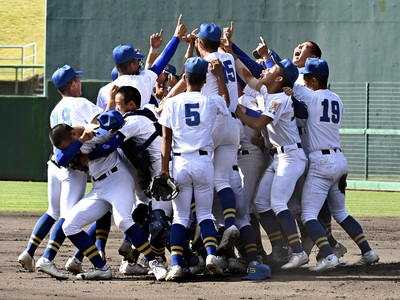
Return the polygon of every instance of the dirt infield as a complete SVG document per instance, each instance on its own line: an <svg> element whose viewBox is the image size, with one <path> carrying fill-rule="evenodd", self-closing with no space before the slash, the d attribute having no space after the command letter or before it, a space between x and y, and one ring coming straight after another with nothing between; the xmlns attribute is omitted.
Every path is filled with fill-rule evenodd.
<svg viewBox="0 0 400 300"><path fill-rule="evenodd" d="M122 235L116 226L112 226L107 247L107 260L113 271L113 280L92 282L75 280L73 275L66 281L59 281L41 273L30 273L22 268L17 261L17 257L25 248L34 225L40 215L31 213L2 213L0 215L0 253L1 257L0 274L0 299L123 299L248 299L400 299L400 262L399 246L400 218L357 218L362 225L371 245L380 256L379 264L368 267L341 267L325 273L317 274L308 271L308 267L315 265L316 249L313 250L309 264L297 270L273 273L272 278L260 281L243 281L241 275L218 277L199 276L196 280L181 282L158 282L151 276L125 276L118 273L120 258L117 250L120 244ZM340 262L348 261L350 265L360 258L359 252L356 246L338 225L334 224L334 235L349 249ZM60 268L75 251L73 245L67 240L56 258L56 263ZM47 238L38 249L35 256L37 260L43 253L47 242ZM265 239L265 246L269 251L269 242ZM85 260L84 267L89 268L90 264Z"/></svg>

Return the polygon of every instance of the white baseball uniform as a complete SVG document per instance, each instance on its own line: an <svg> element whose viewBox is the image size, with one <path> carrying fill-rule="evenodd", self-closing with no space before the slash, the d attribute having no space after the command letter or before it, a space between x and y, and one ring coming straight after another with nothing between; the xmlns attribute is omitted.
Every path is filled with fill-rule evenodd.
<svg viewBox="0 0 400 300"><path fill-rule="evenodd" d="M229 178L239 146L240 138L240 128L238 123L230 114L226 116L222 115L217 116L213 130L212 135L214 143L214 155L213 159L214 163L214 176L215 188L217 192L225 188L230 187L229 182ZM230 99L229 111L234 114L238 103L238 95L235 64L232 55L215 52L203 58L207 60L218 59L222 62L224 69L224 75ZM202 88L201 92L206 95L218 95L218 85L215 75L209 70L207 74L206 82Z"/></svg>
<svg viewBox="0 0 400 300"><path fill-rule="evenodd" d="M287 204L293 192L296 183L298 179L304 172L306 166L307 160L303 150L301 148L300 139L294 115L291 97L283 93L269 94L267 89L264 85L259 92L264 96L266 109L263 114L273 119L267 126L270 141L274 147L274 158L260 182L264 186L264 190L271 191L266 193L260 193L260 188L255 198L255 205L259 213L265 212L272 209L277 216L281 211L288 210Z"/></svg>
<svg viewBox="0 0 400 300"><path fill-rule="evenodd" d="M125 140L132 138L138 146L144 144L156 130L154 122L145 116L141 115L131 115L124 118L126 122L124 126L118 131L125 135ZM161 151L162 137L158 135L149 145L146 149L148 150L150 156L151 166L151 176L153 177L158 175L161 170ZM152 210L160 209L164 211L167 217L172 217L172 206L170 201L157 201L152 199ZM149 199L144 194L136 180L135 181L136 188L135 191L141 202L148 203L150 199ZM150 109L154 113L154 105L146 104L144 108ZM123 157L125 162L133 167L131 163L123 153L120 157ZM159 115L155 114L156 117ZM145 198L147 198L147 202Z"/></svg>
<svg viewBox="0 0 400 300"><path fill-rule="evenodd" d="M113 85L122 86L131 86L137 88L141 95L141 107L148 103L149 103L154 86L158 77L156 73L151 70L142 70L139 75L124 75L119 77L114 81L101 88L99 91L97 99L97 105L104 110L106 109L109 99L109 93Z"/></svg>
<svg viewBox="0 0 400 300"><path fill-rule="evenodd" d="M240 144L241 146L238 152L238 166L242 181L242 184L245 196L246 208L246 212L250 214L250 208L259 181L263 173L266 169L268 165L268 162L259 146L253 144L251 140L254 136L261 136L261 132L243 124L243 134L241 135ZM257 98L253 96L255 91L246 85L244 89L244 94L239 99L239 103L250 109L259 110ZM263 98L261 102L264 102Z"/></svg>
<svg viewBox="0 0 400 300"><path fill-rule="evenodd" d="M112 209L113 217L116 224L123 233L134 224L132 217L132 212L134 201L134 181L130 172L126 166L121 160L117 151L113 151L110 155L96 159L90 161L88 165L92 178L93 188L86 196L75 205L66 219L63 225L63 229L66 236L74 235L80 232L83 227L97 220L101 217L108 211ZM103 136L94 138L84 143L81 148L82 153L86 154L91 152L97 145L106 142L111 136L110 132Z"/></svg>
<svg viewBox="0 0 400 300"><path fill-rule="evenodd" d="M203 220L212 219L211 210L213 199L214 174L211 156L213 149L213 142L211 134L217 115L217 114L230 115L223 98L217 95L206 96L199 92L186 92L171 98L166 102L163 111L159 120L160 124L172 130L173 143L172 147L174 155L172 162L172 175L180 186L181 190L178 196L172 201L174 213L173 223L182 225L186 227L189 225L191 210L191 203L192 197L194 194L197 222L200 224Z"/></svg>
<svg viewBox="0 0 400 300"><path fill-rule="evenodd" d="M49 206L47 212L53 219L65 218L68 213L77 202L83 198L86 188L87 176L85 172L57 166L53 156L48 163L48 196ZM63 97L51 112L50 119L50 124L51 128L58 124L63 123L67 124L71 126L90 123L94 118L102 112L102 109L95 105L87 99L80 97Z"/></svg>
<svg viewBox="0 0 400 300"><path fill-rule="evenodd" d="M327 89L322 89L313 91L303 86L296 86L294 89L295 97L305 102L308 107L308 113L307 126L310 146L309 161L309 166L302 194L302 219L303 223L312 220L317 219L320 210L328 196L328 204L332 214L336 221L340 224L348 215L345 206L345 195L340 191L338 186L340 178L348 172L347 165L347 161L340 148L339 133L340 121L344 111L343 104L340 98L334 93Z"/></svg>

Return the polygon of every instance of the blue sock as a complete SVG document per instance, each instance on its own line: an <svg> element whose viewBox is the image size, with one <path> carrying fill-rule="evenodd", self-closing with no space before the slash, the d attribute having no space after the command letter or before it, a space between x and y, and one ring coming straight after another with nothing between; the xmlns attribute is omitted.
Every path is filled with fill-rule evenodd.
<svg viewBox="0 0 400 300"><path fill-rule="evenodd" d="M96 244L99 251L103 251L105 254L105 249L111 225L111 216L112 216L111 212L107 212L104 216L97 220L95 224L96 228Z"/></svg>
<svg viewBox="0 0 400 300"><path fill-rule="evenodd" d="M201 235L207 254L208 255L215 255L216 257L216 247L217 245L216 232L213 221L211 219L207 219L205 220L204 220L200 223Z"/></svg>
<svg viewBox="0 0 400 300"><path fill-rule="evenodd" d="M250 262L253 261L257 261L257 248L255 234L253 228L249 225L245 226L240 229L240 238L247 254L248 259Z"/></svg>
<svg viewBox="0 0 400 300"><path fill-rule="evenodd" d="M62 226L65 220L65 219L62 218L57 221L50 234L49 241L46 249L43 255L43 257L51 261L54 260L54 259L58 252L66 237L63 231Z"/></svg>
<svg viewBox="0 0 400 300"><path fill-rule="evenodd" d="M332 232L332 216L328 205L326 200L324 204L325 205L323 205L319 214L318 219L323 227L324 227L329 243L331 247L335 247L337 243L336 239L333 237Z"/></svg>
<svg viewBox="0 0 400 300"><path fill-rule="evenodd" d="M363 233L362 227L361 226L354 218L349 215L345 220L340 223L340 225L354 241L360 249L363 255L369 251L371 250L371 249Z"/></svg>
<svg viewBox="0 0 400 300"><path fill-rule="evenodd" d="M259 214L259 222L263 228L266 232L270 241L272 247L277 246L283 247L285 244L279 225L278 220L275 214L272 210L270 210Z"/></svg>
<svg viewBox="0 0 400 300"><path fill-rule="evenodd" d="M178 265L180 266L182 265L183 255L185 245L186 235L186 227L180 224L173 224L171 230L170 241L171 239L170 245L171 243L171 254L172 266Z"/></svg>
<svg viewBox="0 0 400 300"><path fill-rule="evenodd" d="M96 268L103 268L105 265L105 263L99 254L98 250L94 242L89 236L86 232L82 231L78 233L73 235L68 236L68 237L75 246L84 253L84 254Z"/></svg>
<svg viewBox="0 0 400 300"><path fill-rule="evenodd" d="M302 248L300 241L299 234L298 234L295 220L292 214L289 210L285 210L280 212L277 216L277 218L281 226L283 231L288 239L289 245L292 249L294 253L300 253L303 251Z"/></svg>
<svg viewBox="0 0 400 300"><path fill-rule="evenodd" d="M96 222L91 225L91 226L87 231L87 233L91 239L95 242L96 242ZM74 256L76 256L74 257L80 261L83 261L84 256L83 252L78 249Z"/></svg>
<svg viewBox="0 0 400 300"><path fill-rule="evenodd" d="M133 246L144 255L147 261L150 261L155 259L155 255L151 248L149 241L145 233L141 227L137 224L135 224L125 231L125 233Z"/></svg>
<svg viewBox="0 0 400 300"><path fill-rule="evenodd" d="M153 252L154 252L156 256L164 256L165 254L165 247L161 240L158 238L160 237L154 238L152 235L150 239L150 244Z"/></svg>
<svg viewBox="0 0 400 300"><path fill-rule="evenodd" d="M232 189L230 188L224 188L218 192L218 195L223 211L225 223L225 227L226 229L235 224L236 208L236 201L234 193Z"/></svg>
<svg viewBox="0 0 400 300"><path fill-rule="evenodd" d="M250 223L254 231L256 239L257 249L258 254L262 254L266 252L265 251L263 247L261 236L260 223L257 217L252 213L250 215L251 218Z"/></svg>
<svg viewBox="0 0 400 300"><path fill-rule="evenodd" d="M328 241L325 230L324 229L320 222L316 220L311 220L309 221L308 221L304 224L307 231L309 235L318 248L320 249L325 259L329 255L333 254L332 249Z"/></svg>
<svg viewBox="0 0 400 300"><path fill-rule="evenodd" d="M42 241L44 237L48 234L55 221L51 216L46 213L40 217L35 226L32 232L26 251L33 257L36 250L39 245Z"/></svg>

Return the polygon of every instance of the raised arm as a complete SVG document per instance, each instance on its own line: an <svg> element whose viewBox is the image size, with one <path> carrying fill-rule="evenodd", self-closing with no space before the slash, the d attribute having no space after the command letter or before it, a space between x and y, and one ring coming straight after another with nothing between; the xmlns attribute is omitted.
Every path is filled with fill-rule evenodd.
<svg viewBox="0 0 400 300"><path fill-rule="evenodd" d="M150 36L150 49L146 60L145 69L149 69L153 64L157 57L158 49L161 47L163 39L162 40L163 30L162 28L160 31L160 33L156 33Z"/></svg>

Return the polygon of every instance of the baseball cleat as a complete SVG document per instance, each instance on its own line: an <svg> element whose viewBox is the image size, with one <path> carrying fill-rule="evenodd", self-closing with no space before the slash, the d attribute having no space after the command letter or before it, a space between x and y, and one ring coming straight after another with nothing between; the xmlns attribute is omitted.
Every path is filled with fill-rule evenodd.
<svg viewBox="0 0 400 300"><path fill-rule="evenodd" d="M70 272L76 275L77 274L84 273L85 271L82 266L82 262L78 261L75 257L70 257L65 265L65 269Z"/></svg>
<svg viewBox="0 0 400 300"><path fill-rule="evenodd" d="M190 266L189 268L190 272L192 275L196 275L204 271L205 266L205 262L203 257L199 255L198 258L198 264L194 266Z"/></svg>
<svg viewBox="0 0 400 300"><path fill-rule="evenodd" d="M126 260L122 260L122 262L119 269L119 272L125 275L144 275L148 274L148 271L140 265L136 263L130 263Z"/></svg>
<svg viewBox="0 0 400 300"><path fill-rule="evenodd" d="M334 247L332 248L333 252L337 258L338 258L342 257L346 252L347 254L347 248L341 244L339 243Z"/></svg>
<svg viewBox="0 0 400 300"><path fill-rule="evenodd" d="M206 267L210 270L211 274L224 274L222 269L218 262L218 260L216 256L212 255L207 255L206 262Z"/></svg>
<svg viewBox="0 0 400 300"><path fill-rule="evenodd" d="M76 279L79 280L108 280L112 279L112 272L110 267L107 267L107 270L102 270L94 268L87 272L78 274L76 275Z"/></svg>
<svg viewBox="0 0 400 300"><path fill-rule="evenodd" d="M132 247L128 240L124 240L121 245L119 249L118 250L119 254L124 257L124 259L130 262L135 262L135 259L132 251Z"/></svg>
<svg viewBox="0 0 400 300"><path fill-rule="evenodd" d="M156 259L149 261L149 264L150 270L155 276L157 280L161 280L165 278L167 275L167 271L164 265L161 263Z"/></svg>
<svg viewBox="0 0 400 300"><path fill-rule="evenodd" d="M246 273L247 271L247 266L238 259L236 258L229 258L228 261L228 270L232 273Z"/></svg>
<svg viewBox="0 0 400 300"><path fill-rule="evenodd" d="M288 262L291 256L291 252L289 247L275 245L274 247L273 245L272 251L266 258L266 264L272 267L272 268L276 267L280 267Z"/></svg>
<svg viewBox="0 0 400 300"><path fill-rule="evenodd" d="M23 267L30 272L35 272L35 259L26 251L24 251L19 255L18 260L18 261L22 266Z"/></svg>
<svg viewBox="0 0 400 300"><path fill-rule="evenodd" d="M334 268L339 265L339 259L334 255L332 255L332 257L330 259L326 258L321 259L317 264L316 266L312 267L309 268L310 271L320 272Z"/></svg>
<svg viewBox="0 0 400 300"><path fill-rule="evenodd" d="M42 256L37 262L36 265L36 269L39 271L47 274L58 279L68 279L68 275L61 272L56 268L53 261L46 262Z"/></svg>
<svg viewBox="0 0 400 300"><path fill-rule="evenodd" d="M172 266L165 279L167 281L171 281L176 280L183 277L183 271L181 266L177 265L173 266Z"/></svg>
<svg viewBox="0 0 400 300"><path fill-rule="evenodd" d="M379 257L375 251L374 250L370 250L370 251L363 255L362 255L361 259L354 263L353 265L358 266L368 266L379 261Z"/></svg>
<svg viewBox="0 0 400 300"><path fill-rule="evenodd" d="M303 251L299 253L293 253L288 263L287 263L280 268L282 269L292 269L297 268L303 265L308 263L309 259L308 255Z"/></svg>
<svg viewBox="0 0 400 300"><path fill-rule="evenodd" d="M234 248L233 247L239 239L240 237L240 232L236 226L232 225L223 232L222 240L221 241L217 247L217 255L220 256L226 254L230 249Z"/></svg>

